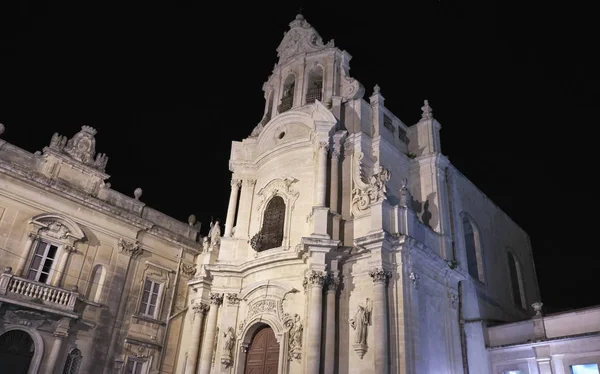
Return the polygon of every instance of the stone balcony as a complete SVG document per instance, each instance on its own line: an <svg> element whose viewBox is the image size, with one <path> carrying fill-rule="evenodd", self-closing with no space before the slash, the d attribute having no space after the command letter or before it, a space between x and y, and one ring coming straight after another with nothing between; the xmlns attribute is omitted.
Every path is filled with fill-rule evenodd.
<svg viewBox="0 0 600 374"><path fill-rule="evenodd" d="M75 310L77 302L80 296L76 289L68 290L16 276L12 272L12 268L8 266L0 276L0 305L4 303L17 305L50 313L77 318L80 316Z"/></svg>

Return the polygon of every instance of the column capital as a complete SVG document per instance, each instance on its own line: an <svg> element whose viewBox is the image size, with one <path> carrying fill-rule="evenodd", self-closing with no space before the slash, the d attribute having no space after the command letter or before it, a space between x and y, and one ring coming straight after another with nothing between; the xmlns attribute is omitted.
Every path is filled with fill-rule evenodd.
<svg viewBox="0 0 600 374"><path fill-rule="evenodd" d="M232 178L231 183L232 190L233 189L239 189L241 187L242 181L240 179Z"/></svg>
<svg viewBox="0 0 600 374"><path fill-rule="evenodd" d="M204 303L197 303L192 305L192 310L194 314L199 313L203 314L203 315L209 310L210 306Z"/></svg>
<svg viewBox="0 0 600 374"><path fill-rule="evenodd" d="M318 149L319 151L323 151L327 152L329 149L329 143L327 142L319 142L318 145Z"/></svg>
<svg viewBox="0 0 600 374"><path fill-rule="evenodd" d="M335 148L331 150L330 155L331 159L334 160L339 160L341 153L339 149L335 149Z"/></svg>
<svg viewBox="0 0 600 374"><path fill-rule="evenodd" d="M326 285L328 294L329 293L335 293L337 290L340 284L340 279L335 274L331 273L329 273L327 279Z"/></svg>
<svg viewBox="0 0 600 374"><path fill-rule="evenodd" d="M219 293L211 293L210 296L210 304L212 304L218 306L222 305L223 299L223 294Z"/></svg>
<svg viewBox="0 0 600 374"><path fill-rule="evenodd" d="M369 273L372 279L374 284L382 284L386 285L388 281L391 276L391 272L388 271L382 268L373 268Z"/></svg>
<svg viewBox="0 0 600 374"><path fill-rule="evenodd" d="M317 286L322 288L325 283L326 277L326 276L323 272L311 270L305 277L303 283L304 288L310 287Z"/></svg>
<svg viewBox="0 0 600 374"><path fill-rule="evenodd" d="M243 181L243 185L249 187L253 187L256 183L257 180L255 179L244 179Z"/></svg>
<svg viewBox="0 0 600 374"><path fill-rule="evenodd" d="M241 299L239 298L237 293L228 293L226 297L227 297L228 305L238 305Z"/></svg>

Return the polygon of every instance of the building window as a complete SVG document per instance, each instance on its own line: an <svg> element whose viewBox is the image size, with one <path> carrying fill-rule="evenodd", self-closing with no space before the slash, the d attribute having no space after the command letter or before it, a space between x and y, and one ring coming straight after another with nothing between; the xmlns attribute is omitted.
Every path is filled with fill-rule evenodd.
<svg viewBox="0 0 600 374"><path fill-rule="evenodd" d="M407 135L406 130L405 130L399 126L398 129L398 136L400 140L404 142L408 142L408 138Z"/></svg>
<svg viewBox="0 0 600 374"><path fill-rule="evenodd" d="M106 272L105 268L101 265L96 265L93 270L89 282L87 295L87 299L94 302L99 302L102 293L105 276Z"/></svg>
<svg viewBox="0 0 600 374"><path fill-rule="evenodd" d="M323 70L319 67L317 67L311 71L308 76L307 89L305 100L307 105L313 103L317 100L322 101L323 81Z"/></svg>
<svg viewBox="0 0 600 374"><path fill-rule="evenodd" d="M383 121L384 127L385 127L393 134L395 131L392 118L391 118L385 114L383 116Z"/></svg>
<svg viewBox="0 0 600 374"><path fill-rule="evenodd" d="M515 258L513 253L509 252L508 255L508 259L509 271L513 300L516 305L526 310L526 301L524 295L524 288L523 284L521 271L519 262Z"/></svg>
<svg viewBox="0 0 600 374"><path fill-rule="evenodd" d="M158 318L158 315L162 289L162 284L149 279L145 279L144 285L140 307L139 314L152 318Z"/></svg>
<svg viewBox="0 0 600 374"><path fill-rule="evenodd" d="M281 98L281 102L278 108L278 113L283 113L292 108L294 99L295 82L295 78L293 74L290 74L286 80L283 87L283 94Z"/></svg>
<svg viewBox="0 0 600 374"><path fill-rule="evenodd" d="M147 372L147 361L141 360L130 356L127 358L127 362L125 368L124 374L146 374Z"/></svg>
<svg viewBox="0 0 600 374"><path fill-rule="evenodd" d="M49 283L51 278L50 277L57 252L58 247L49 243L40 240L37 244L27 276L28 279L44 283Z"/></svg>
<svg viewBox="0 0 600 374"><path fill-rule="evenodd" d="M478 232L469 216L463 213L462 218L462 223L465 243L465 247L467 258L467 270L472 277L484 283L484 271L480 237Z"/></svg>
<svg viewBox="0 0 600 374"><path fill-rule="evenodd" d="M78 349L74 349L68 354L63 371L63 374L76 374L79 372L79 368L81 363L82 357L81 351Z"/></svg>
<svg viewBox="0 0 600 374"><path fill-rule="evenodd" d="M600 374L600 372L598 364L594 363L590 364L584 364L572 365L570 366L571 372L571 374Z"/></svg>
<svg viewBox="0 0 600 374"><path fill-rule="evenodd" d="M282 246L284 230L286 204L281 196L274 196L268 203L264 212L263 223L260 232L252 238L251 243L252 247L258 252Z"/></svg>

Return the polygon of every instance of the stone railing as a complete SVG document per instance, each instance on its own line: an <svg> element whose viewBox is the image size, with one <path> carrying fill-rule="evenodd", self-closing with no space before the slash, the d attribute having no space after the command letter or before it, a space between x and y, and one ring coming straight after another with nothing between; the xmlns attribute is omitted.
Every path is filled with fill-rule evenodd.
<svg viewBox="0 0 600 374"><path fill-rule="evenodd" d="M67 290L16 276L12 272L12 268L7 267L0 276L0 295L9 299L13 299L27 302L31 304L43 305L49 307L69 311L73 311L79 294L76 290Z"/></svg>

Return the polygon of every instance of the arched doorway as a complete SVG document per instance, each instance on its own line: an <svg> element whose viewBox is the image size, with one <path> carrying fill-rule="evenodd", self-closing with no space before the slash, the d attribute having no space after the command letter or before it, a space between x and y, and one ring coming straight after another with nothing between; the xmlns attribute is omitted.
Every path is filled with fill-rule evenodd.
<svg viewBox="0 0 600 374"><path fill-rule="evenodd" d="M0 336L0 362L2 366L2 371L7 373L16 374L27 374L33 357L35 352L35 346L32 338L27 332L20 330L10 330L1 335Z"/></svg>
<svg viewBox="0 0 600 374"><path fill-rule="evenodd" d="M246 356L246 360L244 374L276 374L278 371L279 349L279 344L272 329L268 325L258 330L254 335L248 349Z"/></svg>

